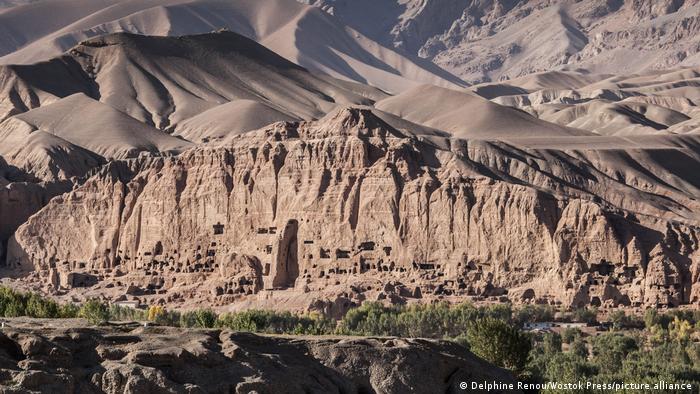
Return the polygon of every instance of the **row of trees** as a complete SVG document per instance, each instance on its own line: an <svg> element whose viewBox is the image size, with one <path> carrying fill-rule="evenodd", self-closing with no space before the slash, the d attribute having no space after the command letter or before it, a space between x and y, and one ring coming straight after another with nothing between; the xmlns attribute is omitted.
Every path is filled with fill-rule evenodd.
<svg viewBox="0 0 700 394"><path fill-rule="evenodd" d="M611 383L615 382L648 383L652 386L661 381L678 384L691 383L696 391L700 382L700 345L692 341L688 338L684 339L665 330L668 340L663 342L654 342L645 330L635 332L609 332L596 336L585 337L582 333L565 332L561 334L549 333L533 338L534 345L529 355L525 370L520 374L520 378L532 382L541 382L545 381ZM634 392L653 393L687 393L689 390L676 390L667 388L663 390L653 389ZM596 390L573 390L574 393L596 393ZM546 392L559 392L553 389Z"/></svg>
<svg viewBox="0 0 700 394"><path fill-rule="evenodd" d="M521 379L530 382L558 381L563 382L591 381L596 382L655 382L662 380L669 382L700 382L700 311L675 310L663 313L651 308L642 316L627 315L622 312L611 313L612 331L596 336L587 335L577 329L568 328L558 333L534 334L524 332L521 328L526 322L549 321L554 320L554 311L548 306L526 306L514 310L511 305L474 306L468 303L453 305L444 302L429 305L389 306L369 302L351 310L338 322L318 314L298 314L265 310L255 310L218 314L208 309L184 312L170 311L156 305L144 310L112 305L92 299L80 305L60 304L35 294L18 292L0 287L0 315L5 317L26 316L42 318L60 318L83 317L94 325L110 321L149 321L163 325L193 328L227 328L232 330L274 334L390 336L438 338L454 340L490 362L510 370ZM591 322L596 320L597 311L582 309L563 317L571 320Z"/></svg>

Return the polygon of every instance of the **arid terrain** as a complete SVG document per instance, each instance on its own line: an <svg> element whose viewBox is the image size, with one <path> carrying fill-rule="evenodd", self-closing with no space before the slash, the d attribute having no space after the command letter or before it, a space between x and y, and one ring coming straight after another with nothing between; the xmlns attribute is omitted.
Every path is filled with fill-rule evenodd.
<svg viewBox="0 0 700 394"><path fill-rule="evenodd" d="M496 368L477 358L459 345L446 341L388 338L347 338L261 336L224 330L188 330L160 327L141 327L127 324L100 328L85 328L85 322L75 319L57 320L29 320L15 319L7 322L0 335L0 361L4 383L0 387L3 392L80 393L316 393L362 393L435 392L458 393L460 382L483 381L516 382L506 371Z"/></svg>
<svg viewBox="0 0 700 394"><path fill-rule="evenodd" d="M699 384L700 367L700 1L691 0L0 0L0 393L339 393L464 392L463 382L613 382Z"/></svg>
<svg viewBox="0 0 700 394"><path fill-rule="evenodd" d="M700 303L700 175L700 68L695 68L698 8L691 0L662 7L646 2L561 2L495 2L493 7L462 9L474 20L436 21L430 37L410 33L429 10L412 2L380 31L358 23L356 10L331 1L308 6L292 1L120 1L108 6L76 0L8 5L0 11L3 63L0 67L0 235L4 283L73 302L93 297L188 308L206 305L224 311L254 307L323 312L336 317L367 300L399 304L439 300L555 305L562 308L673 307ZM548 30L547 43L571 47L564 62L551 47L552 60L524 49L477 79L460 59L489 63L463 54L526 39L507 31ZM21 26L55 10L55 24L30 31ZM550 11L562 17L564 33L541 26ZM617 22L634 16L639 23L618 26L624 33L600 33ZM681 61L659 64L671 50L688 52ZM446 38L461 31L460 41Z"/></svg>

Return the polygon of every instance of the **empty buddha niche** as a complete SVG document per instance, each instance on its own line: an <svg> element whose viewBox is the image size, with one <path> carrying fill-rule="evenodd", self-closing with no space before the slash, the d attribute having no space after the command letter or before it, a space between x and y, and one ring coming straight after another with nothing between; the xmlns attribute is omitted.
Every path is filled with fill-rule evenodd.
<svg viewBox="0 0 700 394"><path fill-rule="evenodd" d="M298 242L297 238L298 224L298 220L290 219L277 237L276 243L273 247L272 262L269 274L264 279L265 289L279 289L293 287L299 274L298 257Z"/></svg>

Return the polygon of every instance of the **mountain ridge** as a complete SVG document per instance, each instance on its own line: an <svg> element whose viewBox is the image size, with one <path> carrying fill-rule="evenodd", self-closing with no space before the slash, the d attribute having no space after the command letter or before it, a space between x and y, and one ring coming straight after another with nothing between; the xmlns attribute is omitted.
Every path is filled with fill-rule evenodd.
<svg viewBox="0 0 700 394"><path fill-rule="evenodd" d="M461 80L431 63L418 58L399 54L378 44L341 24L331 16L313 7L305 6L292 0L245 0L234 2L211 0L150 0L146 1L122 0L104 0L102 9L94 2L82 0L64 0L63 3L40 2L12 8L0 15L0 25L13 26L4 35L8 39L0 40L7 45L1 48L0 64L32 63L56 56L81 42L96 36L123 31L144 35L178 36L207 33L225 28L255 40L291 61L317 72L321 71L335 77L371 84L388 91L399 91L411 86L417 81L447 86L465 85ZM67 18L51 28L38 32L26 29L38 18L55 13ZM25 42L11 45L19 31L27 36Z"/></svg>
<svg viewBox="0 0 700 394"><path fill-rule="evenodd" d="M327 0L305 0L301 2L317 6L376 41L405 53L416 55L432 61L470 83L495 82L519 77L530 73L561 69L573 71L581 69L599 73L627 74L647 70L667 69L679 66L690 67L699 65L698 36L700 29L700 4L692 0L595 0L579 2L560 0L471 1L451 0L438 3L415 0L386 2ZM382 15L381 23L367 21L363 14Z"/></svg>

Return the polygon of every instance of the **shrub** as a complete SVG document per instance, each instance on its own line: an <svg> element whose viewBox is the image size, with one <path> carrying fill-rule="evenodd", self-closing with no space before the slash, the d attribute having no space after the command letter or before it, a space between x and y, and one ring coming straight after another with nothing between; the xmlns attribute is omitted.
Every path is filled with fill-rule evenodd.
<svg viewBox="0 0 700 394"><path fill-rule="evenodd" d="M194 327L201 328L212 328L215 326L217 319L216 313L209 309L202 309L194 312Z"/></svg>
<svg viewBox="0 0 700 394"><path fill-rule="evenodd" d="M249 310L245 311L220 315L216 324L219 327L242 331L282 334L295 334L318 335L333 333L335 328L335 321L326 317L316 314L299 315L288 312L280 312L265 310Z"/></svg>
<svg viewBox="0 0 700 394"><path fill-rule="evenodd" d="M453 341L464 347L469 350L471 350L471 348L470 346L466 335L462 335L452 338L452 342Z"/></svg>
<svg viewBox="0 0 700 394"><path fill-rule="evenodd" d="M472 352L488 361L505 368L518 372L523 370L527 361L528 355L532 346L529 336L510 324L498 319L488 317L479 320L469 326L466 333L466 337Z"/></svg>
<svg viewBox="0 0 700 394"><path fill-rule="evenodd" d="M140 309L113 304L109 306L109 318L113 320L120 321L138 321L147 320L147 311Z"/></svg>
<svg viewBox="0 0 700 394"><path fill-rule="evenodd" d="M2 287L0 290L0 311L3 317L17 317L25 315L25 305L26 303L24 295L9 288Z"/></svg>
<svg viewBox="0 0 700 394"><path fill-rule="evenodd" d="M396 321L396 317L398 310L391 307L387 307L379 303L368 302L362 304L360 307L349 310L341 322L340 327L340 331L345 334L364 335L395 335L398 330L398 324Z"/></svg>
<svg viewBox="0 0 700 394"><path fill-rule="evenodd" d="M25 315L36 318L55 318L59 316L59 307L57 303L51 300L42 297L34 293L29 293L26 297Z"/></svg>
<svg viewBox="0 0 700 394"><path fill-rule="evenodd" d="M150 306L147 313L147 320L154 322L155 322L159 319L163 319L162 318L165 314L165 309L161 306Z"/></svg>
<svg viewBox="0 0 700 394"><path fill-rule="evenodd" d="M59 306L59 310L58 313L60 318L75 318L79 317L80 309L80 307L72 303L67 303Z"/></svg>
<svg viewBox="0 0 700 394"><path fill-rule="evenodd" d="M598 312L596 308L580 308L574 311L574 317L575 321L589 324L593 324L597 323L597 316Z"/></svg>
<svg viewBox="0 0 700 394"><path fill-rule="evenodd" d="M367 302L356 308L350 310L341 321L338 331L343 334L356 335L372 335L433 338L453 338L462 335L470 324L479 319L487 317L504 321L510 321L512 312L510 305L499 305L477 308L468 303L454 305L444 302L426 305L422 304L407 306L385 306L379 303Z"/></svg>
<svg viewBox="0 0 700 394"><path fill-rule="evenodd" d="M550 305L525 305L515 311L513 319L520 327L526 323L547 322L554 320L554 311Z"/></svg>
<svg viewBox="0 0 700 394"><path fill-rule="evenodd" d="M580 338L584 335L580 329L573 327L568 327L561 331L562 342L567 344L571 344L573 342L578 338Z"/></svg>
<svg viewBox="0 0 700 394"><path fill-rule="evenodd" d="M195 327L196 323L196 312L192 311L186 311L188 312L183 312L180 316L179 325L180 327L189 328Z"/></svg>
<svg viewBox="0 0 700 394"><path fill-rule="evenodd" d="M90 324L97 325L102 324L109 320L110 315L108 306L104 303L96 299L90 299L84 303L80 309L79 316L87 319Z"/></svg>
<svg viewBox="0 0 700 394"><path fill-rule="evenodd" d="M164 310L162 314L157 314L156 317L155 323L168 326L176 327L180 326L181 320L181 315L179 312L175 311Z"/></svg>

